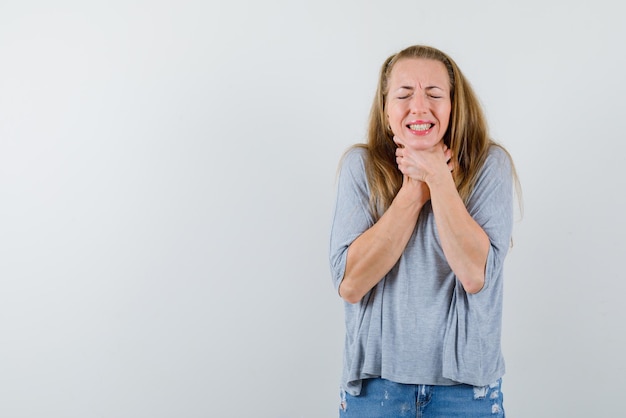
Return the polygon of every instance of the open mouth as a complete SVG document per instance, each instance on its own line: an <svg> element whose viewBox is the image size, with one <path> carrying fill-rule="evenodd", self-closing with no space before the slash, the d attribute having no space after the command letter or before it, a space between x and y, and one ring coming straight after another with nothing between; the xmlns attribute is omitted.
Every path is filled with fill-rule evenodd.
<svg viewBox="0 0 626 418"><path fill-rule="evenodd" d="M411 124L407 125L409 129L416 131L426 131L430 129L435 125L431 123L423 123L421 124Z"/></svg>

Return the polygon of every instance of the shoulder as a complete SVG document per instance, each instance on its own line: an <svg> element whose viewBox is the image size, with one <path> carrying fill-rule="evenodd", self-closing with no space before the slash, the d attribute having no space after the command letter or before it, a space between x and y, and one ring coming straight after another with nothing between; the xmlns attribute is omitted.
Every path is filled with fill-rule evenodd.
<svg viewBox="0 0 626 418"><path fill-rule="evenodd" d="M351 167L356 166L364 166L368 151L364 146L358 145L354 145L347 150L343 155L341 162L341 166L347 166Z"/></svg>
<svg viewBox="0 0 626 418"><path fill-rule="evenodd" d="M497 144L492 144L489 150L482 166L479 172L472 192L470 196L470 201L476 202L481 201L486 195L490 195L493 192L509 194L509 190L513 184L513 166L511 158L506 149Z"/></svg>
<svg viewBox="0 0 626 418"><path fill-rule="evenodd" d="M482 169L483 174L494 173L501 175L506 173L510 174L512 170L512 162L510 154L507 152L505 148L498 144L491 144Z"/></svg>
<svg viewBox="0 0 626 418"><path fill-rule="evenodd" d="M367 149L362 146L356 145L349 148L342 156L339 169L339 183L340 187L356 188L363 193L369 193L366 171L366 161L368 153Z"/></svg>
<svg viewBox="0 0 626 418"><path fill-rule="evenodd" d="M360 176L361 173L365 174L365 166L368 152L366 148L362 146L358 145L354 145L347 150L343 155L340 162L340 170L342 174L351 174L352 176L356 175Z"/></svg>

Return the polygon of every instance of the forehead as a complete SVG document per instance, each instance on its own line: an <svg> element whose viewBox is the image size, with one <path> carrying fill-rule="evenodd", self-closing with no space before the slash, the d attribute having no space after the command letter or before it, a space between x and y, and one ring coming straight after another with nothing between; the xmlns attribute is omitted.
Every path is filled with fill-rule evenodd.
<svg viewBox="0 0 626 418"><path fill-rule="evenodd" d="M444 88L449 87L450 83L448 72L444 64L438 60L419 58L405 58L396 62L392 68L389 78L389 88L404 86L427 85L432 85Z"/></svg>

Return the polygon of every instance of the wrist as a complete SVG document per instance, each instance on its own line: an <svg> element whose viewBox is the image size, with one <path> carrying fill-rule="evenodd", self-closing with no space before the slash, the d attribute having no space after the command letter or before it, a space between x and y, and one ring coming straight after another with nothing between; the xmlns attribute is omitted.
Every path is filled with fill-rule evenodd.
<svg viewBox="0 0 626 418"><path fill-rule="evenodd" d="M454 185L454 180L451 172L447 171L433 173L424 180L430 189L439 187L443 185L450 184Z"/></svg>
<svg viewBox="0 0 626 418"><path fill-rule="evenodd" d="M426 183L405 176L403 183L394 200L395 203L401 207L406 208L411 206L415 206L419 209L426 202L430 199L429 189Z"/></svg>

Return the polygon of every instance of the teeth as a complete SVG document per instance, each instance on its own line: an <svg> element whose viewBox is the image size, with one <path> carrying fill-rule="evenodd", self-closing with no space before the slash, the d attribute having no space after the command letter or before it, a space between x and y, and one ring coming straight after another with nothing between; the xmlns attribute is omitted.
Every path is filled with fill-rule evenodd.
<svg viewBox="0 0 626 418"><path fill-rule="evenodd" d="M420 131L424 131L429 129L432 125L432 124L427 123L425 124L413 124L409 125L409 127L411 130Z"/></svg>

